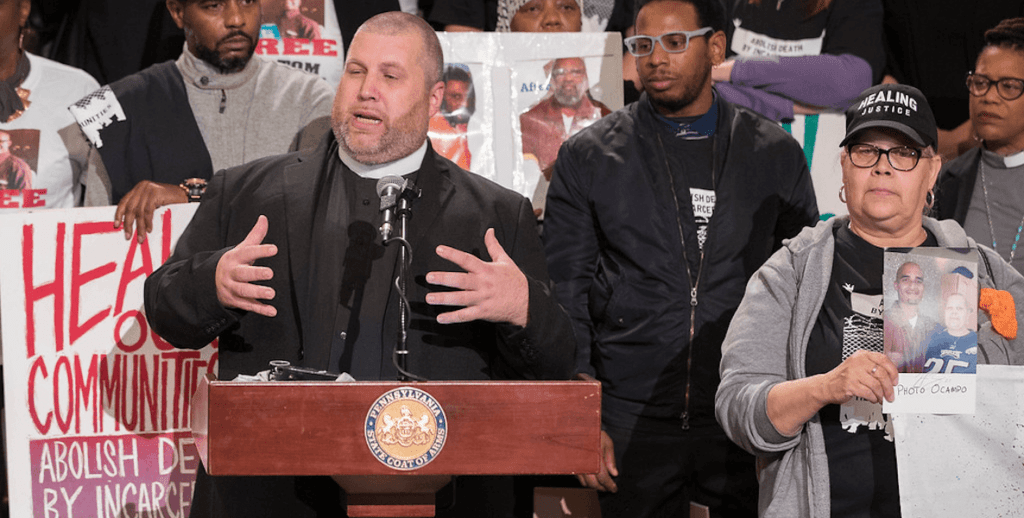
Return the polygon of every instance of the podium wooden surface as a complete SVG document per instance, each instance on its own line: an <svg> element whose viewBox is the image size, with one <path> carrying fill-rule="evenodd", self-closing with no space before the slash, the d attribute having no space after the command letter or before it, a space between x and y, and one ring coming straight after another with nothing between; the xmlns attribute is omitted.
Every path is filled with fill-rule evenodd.
<svg viewBox="0 0 1024 518"><path fill-rule="evenodd" d="M600 383L587 381L389 382L282 382L260 383L218 381L208 374L193 396L191 414L193 435L201 458L209 475L332 475L349 495L349 516L433 516L433 494L454 475L578 474L598 472L600 461ZM447 420L445 445L432 461L415 470L404 471L389 467L375 457L367 443L366 417L379 397L398 387L412 387L426 392L441 405Z"/></svg>

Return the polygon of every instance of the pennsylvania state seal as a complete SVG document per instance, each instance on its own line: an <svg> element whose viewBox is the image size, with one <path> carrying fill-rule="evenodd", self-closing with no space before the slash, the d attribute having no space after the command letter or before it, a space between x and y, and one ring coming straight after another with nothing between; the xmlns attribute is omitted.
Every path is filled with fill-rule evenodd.
<svg viewBox="0 0 1024 518"><path fill-rule="evenodd" d="M365 437L371 453L382 463L396 470L413 470L421 468L433 460L440 452L444 445L447 434L447 420L442 408L434 398L422 390L412 387L399 387L386 392L370 408L365 421Z"/></svg>

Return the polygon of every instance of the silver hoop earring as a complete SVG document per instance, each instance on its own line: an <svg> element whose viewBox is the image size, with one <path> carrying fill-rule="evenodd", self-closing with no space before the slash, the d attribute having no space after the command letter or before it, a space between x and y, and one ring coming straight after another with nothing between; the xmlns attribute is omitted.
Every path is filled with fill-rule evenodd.
<svg viewBox="0 0 1024 518"><path fill-rule="evenodd" d="M930 189L926 194L925 205L926 203L926 208L931 209L933 205L935 200L933 192Z"/></svg>
<svg viewBox="0 0 1024 518"><path fill-rule="evenodd" d="M845 184L843 184L840 189L839 192L839 198L842 203L847 203L847 201L845 193Z"/></svg>

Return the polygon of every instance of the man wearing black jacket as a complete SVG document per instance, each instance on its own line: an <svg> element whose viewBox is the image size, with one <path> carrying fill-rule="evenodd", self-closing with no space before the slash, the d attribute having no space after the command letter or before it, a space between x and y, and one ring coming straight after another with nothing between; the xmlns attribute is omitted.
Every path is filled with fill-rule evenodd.
<svg viewBox="0 0 1024 518"><path fill-rule="evenodd" d="M722 100L712 89L710 68L724 59L726 44L723 10L716 0L653 0L639 9L636 38L626 39L646 91L640 100L602 119L566 142L559 153L548 197L544 236L549 268L559 299L573 320L577 338L577 371L602 381L604 467L597 476L580 477L583 484L601 490L602 515L607 517L686 516L690 500L711 507L711 516L755 516L757 498L754 459L730 442L714 419L714 398L719 380L720 345L750 276L786 239L817 220L818 213L806 161L798 144L783 129L750 111Z"/></svg>
<svg viewBox="0 0 1024 518"><path fill-rule="evenodd" d="M459 167L434 152L427 138L428 119L439 109L444 89L440 43L427 24L413 15L397 12L379 15L366 22L353 39L332 111L333 132L324 133L319 149L262 159L217 173L168 261L145 282L146 315L154 331L178 348L199 348L219 337L219 374L223 379L267 369L269 360L282 359L303 367L350 373L359 380L395 379L399 369L392 360L400 328L399 294L393 283L400 244L382 245L376 185L383 176L400 176L413 182L421 194L412 200L407 239L413 249L408 278L408 348L405 370L431 380L564 379L571 375L573 339L570 321L550 295L543 254L529 200ZM199 467L191 517L344 517L343 494L328 477L248 477L210 476ZM452 506L439 496L438 517L511 517L512 484L506 477L458 477Z"/></svg>

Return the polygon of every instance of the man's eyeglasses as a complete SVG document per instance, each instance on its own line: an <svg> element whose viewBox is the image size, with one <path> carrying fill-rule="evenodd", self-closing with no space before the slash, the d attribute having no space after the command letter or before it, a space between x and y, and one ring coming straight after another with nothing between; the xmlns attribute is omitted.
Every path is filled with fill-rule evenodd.
<svg viewBox="0 0 1024 518"><path fill-rule="evenodd" d="M663 49L669 53L681 53L687 50L691 38L702 36L714 30L710 27L706 27L693 31L675 31L666 33L656 37L652 36L642 35L633 36L625 39L624 43L629 53L637 57L643 57L651 54L654 49L655 42L660 43Z"/></svg>
<svg viewBox="0 0 1024 518"><path fill-rule="evenodd" d="M978 97L986 95L993 84L995 84L998 95L1005 100L1010 101L1020 98L1024 91L1024 80L1015 78L1005 78L994 80L982 75L973 72L969 72L966 77L966 85L971 95Z"/></svg>
<svg viewBox="0 0 1024 518"><path fill-rule="evenodd" d="M887 156L888 161L893 168L900 171L911 171L917 166L922 154L922 150L905 146L891 148L884 150L869 144L854 144L847 147L848 154L853 164L858 167L867 168L875 166L883 154Z"/></svg>
<svg viewBox="0 0 1024 518"><path fill-rule="evenodd" d="M572 76L573 77L581 77L586 75L586 69L564 68L557 68L552 71L552 76L557 78L558 77Z"/></svg>

